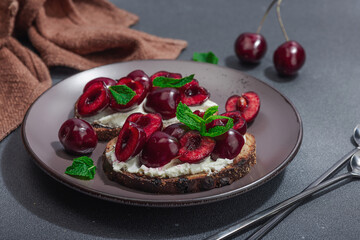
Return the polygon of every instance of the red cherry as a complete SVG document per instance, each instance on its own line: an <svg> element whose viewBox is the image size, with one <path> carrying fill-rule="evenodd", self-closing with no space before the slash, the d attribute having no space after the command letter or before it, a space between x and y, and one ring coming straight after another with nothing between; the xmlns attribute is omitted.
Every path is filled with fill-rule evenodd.
<svg viewBox="0 0 360 240"><path fill-rule="evenodd" d="M246 120L242 117L243 113L241 113L241 109L240 111L234 111L226 112L220 115L223 116L224 116L232 118L234 120L234 124L233 129L238 131L239 133L243 135L245 134L247 129L247 125ZM222 120L226 120L225 122L227 123L227 121L226 119L222 119Z"/></svg>
<svg viewBox="0 0 360 240"><path fill-rule="evenodd" d="M159 113L163 116L161 117L166 120L172 118L176 116L176 113L177 107L180 101L180 93L177 89L173 88L156 88L156 89L149 93L147 97L147 99L144 105L144 110L149 113Z"/></svg>
<svg viewBox="0 0 360 240"><path fill-rule="evenodd" d="M64 122L60 128L58 133L58 137L65 150L72 154L76 154L78 155L91 153L95 148L97 144L98 140L97 136L94 130L91 125L87 122L83 120L75 118L71 118Z"/></svg>
<svg viewBox="0 0 360 240"><path fill-rule="evenodd" d="M163 128L163 132L164 132L177 139L180 140L180 139L186 132L190 131L190 128L184 124L182 123L176 123L168 126L164 129Z"/></svg>
<svg viewBox="0 0 360 240"><path fill-rule="evenodd" d="M267 43L265 39L261 34L255 33L250 33L246 32L248 33L243 33L239 35L235 42L235 52L237 56L242 62L249 63L257 63L265 54L267 50Z"/></svg>
<svg viewBox="0 0 360 240"><path fill-rule="evenodd" d="M91 116L96 114L100 112L106 108L109 105L110 101L110 95L103 81L98 81L93 83L86 89L86 90L79 98L77 102L77 110L79 115L84 116Z"/></svg>
<svg viewBox="0 0 360 240"><path fill-rule="evenodd" d="M170 162L171 160L177 158L180 146L177 139L164 132L156 131L158 132L153 133L149 139L144 146L140 159L141 163L148 167L154 167L154 168L163 166Z"/></svg>
<svg viewBox="0 0 360 240"><path fill-rule="evenodd" d="M237 95L232 95L234 96L229 97L226 103L225 108L227 112L236 111L240 111L241 113L241 117L244 118L247 123L253 121L256 117L260 109L260 99L258 95L254 92L250 91L242 94L241 96Z"/></svg>
<svg viewBox="0 0 360 240"><path fill-rule="evenodd" d="M135 124L131 122L127 123L129 124L124 125L119 134L115 148L115 154L118 161L123 162L127 161L129 158L134 156L138 154L141 150L146 141L146 134L144 130L140 128Z"/></svg>
<svg viewBox="0 0 360 240"><path fill-rule="evenodd" d="M162 76L170 78L181 79L182 77L183 76L179 73L176 73L164 71L159 71L155 73L150 77L151 88L150 86L151 90L154 90L158 88L159 87L156 87L152 86L152 84L153 80L157 77Z"/></svg>
<svg viewBox="0 0 360 240"><path fill-rule="evenodd" d="M133 113L127 118L125 123L124 126L125 126L131 122L137 125L137 127L143 129L146 134L146 140L148 140L153 133L162 129L163 124L161 115L158 113L151 114L153 113L146 114L138 113Z"/></svg>
<svg viewBox="0 0 360 240"><path fill-rule="evenodd" d="M141 82L145 87L147 91L150 89L150 80L148 75L143 71L138 69L131 72L127 75L127 77L132 79L132 80Z"/></svg>
<svg viewBox="0 0 360 240"><path fill-rule="evenodd" d="M209 137L207 137L201 136L199 132L195 131L189 131L182 136L179 141L181 147L179 150L179 160L183 162L193 163L198 162L203 159L210 155L213 150L215 146L215 140Z"/></svg>
<svg viewBox="0 0 360 240"><path fill-rule="evenodd" d="M98 77L100 78L96 78L88 82L85 86L83 90L84 93L92 84L93 84L97 82L103 82L106 87L109 87L115 85L117 82L114 80L109 78L103 77Z"/></svg>
<svg viewBox="0 0 360 240"><path fill-rule="evenodd" d="M135 81L130 78L126 77L122 77L124 78L119 79L117 84L115 85L125 85L132 89L136 94L128 103L124 105L118 104L114 98L112 97L110 101L110 106L113 110L123 112L129 111L137 107L145 99L147 91L146 90L144 85L139 81Z"/></svg>
<svg viewBox="0 0 360 240"><path fill-rule="evenodd" d="M306 56L304 48L297 42L295 41L287 41L278 47L274 53L273 58L273 60L275 67L279 74L286 75L292 75L296 74L298 70L302 67L305 62Z"/></svg>
<svg viewBox="0 0 360 240"><path fill-rule="evenodd" d="M234 158L240 153L244 144L244 139L242 135L237 131L233 129L230 129L229 131L219 136L215 137L216 143L215 147L211 155L211 159L215 160L220 157L221 158L233 159Z"/></svg>

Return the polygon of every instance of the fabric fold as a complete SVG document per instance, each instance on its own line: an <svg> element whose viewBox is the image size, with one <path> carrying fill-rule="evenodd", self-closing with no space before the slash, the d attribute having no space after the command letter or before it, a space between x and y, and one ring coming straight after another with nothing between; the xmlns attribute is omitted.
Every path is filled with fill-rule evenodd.
<svg viewBox="0 0 360 240"><path fill-rule="evenodd" d="M19 6L17 0L2 0L0 4L0 14L1 18L0 25L0 62L1 66L0 73L0 141L13 130L20 125L28 108L38 96L51 86L51 80L50 75L46 66L37 55L21 45L18 41L11 36L13 30L15 17Z"/></svg>
<svg viewBox="0 0 360 240"><path fill-rule="evenodd" d="M102 0L48 0L43 3L39 9L27 7L28 12L31 9L37 13L34 19L34 14L26 13L23 17L19 17L19 23L18 30L22 32L27 22L32 21L27 30L30 41L37 50L47 66L64 66L82 70L106 64L117 62L141 59L175 59L187 45L187 41L159 37L128 28L138 21L138 17L126 11L119 9L109 2ZM29 0L24 2L28 5L31 1L38 6L42 0ZM21 12L26 12L24 7ZM24 20L25 16L31 16Z"/></svg>

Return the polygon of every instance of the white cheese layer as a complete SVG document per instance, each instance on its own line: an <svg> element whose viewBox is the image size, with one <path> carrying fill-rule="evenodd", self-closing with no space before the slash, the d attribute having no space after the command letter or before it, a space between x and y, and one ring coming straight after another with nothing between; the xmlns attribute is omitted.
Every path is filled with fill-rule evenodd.
<svg viewBox="0 0 360 240"><path fill-rule="evenodd" d="M150 168L145 166L140 163L140 154L130 159L125 162L121 162L117 160L115 153L115 145L112 151L106 153L106 157L110 163L113 167L114 171L120 172L125 171L132 173L144 174L145 175L151 177L169 178L182 176L192 174L202 173L206 173L209 175L212 173L221 171L225 167L233 162L233 160L218 158L215 162L209 157L206 158L197 163L184 163L177 159L173 160L167 164L161 167L155 168Z"/></svg>
<svg viewBox="0 0 360 240"><path fill-rule="evenodd" d="M144 101L143 103L133 110L126 112L116 112L108 108L98 114L95 115L90 117L85 117L81 118L92 124L97 124L101 126L114 128L117 127L121 127L125 122L128 116L134 113L141 113L146 114L146 113L143 108ZM217 104L210 100L206 100L203 104L196 106L192 106L189 108L193 111L197 110L204 111L210 107L215 106L217 106ZM177 123L178 121L176 117L167 120L163 120L163 126L165 127L174 123Z"/></svg>

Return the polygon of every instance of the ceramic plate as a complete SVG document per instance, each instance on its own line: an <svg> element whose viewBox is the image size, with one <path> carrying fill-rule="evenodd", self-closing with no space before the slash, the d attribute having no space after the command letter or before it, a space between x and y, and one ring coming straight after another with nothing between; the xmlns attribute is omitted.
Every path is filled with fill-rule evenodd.
<svg viewBox="0 0 360 240"><path fill-rule="evenodd" d="M55 85L39 97L28 110L23 123L22 130L24 143L37 165L53 178L72 188L95 197L127 204L164 207L171 206L182 206L200 204L216 201L238 195L256 187L277 175L295 156L300 146L302 139L302 124L300 116L290 101L276 90L263 82L240 71L210 64L187 61L159 60L146 60L112 64L85 71L72 76ZM97 172L94 179L88 181L76 179L64 173L66 168L72 164L73 156L65 153L58 139L58 131L62 123L73 116L73 107L83 88L88 81L99 76L119 79L135 69L141 69L149 75L161 70L180 73L184 75L195 74L201 85L207 88L211 94L211 99L219 104L220 112L224 112L225 102L229 96L247 91L255 91L260 96L261 102L260 112L247 131L255 136L257 147L257 163L246 176L230 185L203 192L173 195L169 194L155 194L138 191L120 185L107 179L103 172L100 158L105 148L106 143L100 143L90 157L94 160L97 167Z"/></svg>

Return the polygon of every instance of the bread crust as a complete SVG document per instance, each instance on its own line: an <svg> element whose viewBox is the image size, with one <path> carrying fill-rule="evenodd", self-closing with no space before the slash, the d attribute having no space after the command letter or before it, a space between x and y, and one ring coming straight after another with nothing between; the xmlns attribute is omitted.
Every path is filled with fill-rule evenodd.
<svg viewBox="0 0 360 240"><path fill-rule="evenodd" d="M121 127L119 127L115 128L102 126L98 124L90 123L97 135L98 139L98 141L109 141L114 138L117 137L121 129ZM77 106L78 100L77 100L74 106L74 114L75 118L77 118L82 119L77 110Z"/></svg>
<svg viewBox="0 0 360 240"><path fill-rule="evenodd" d="M252 165L256 164L256 144L254 136L248 133L245 133L246 142L238 156L234 159L233 163L228 165L220 171L209 175L206 173L202 173L169 178L151 177L141 174L135 173L131 173L124 171L118 172L114 171L112 166L106 157L105 153L111 151L117 140L117 138L112 139L107 145L104 153L102 157L103 165L103 170L109 179L127 187L153 193L174 194L196 192L208 190L230 184L243 177L249 172Z"/></svg>
<svg viewBox="0 0 360 240"><path fill-rule="evenodd" d="M108 141L118 136L120 132L121 128L121 127L114 128L108 127L104 127L97 124L91 124L97 135L99 141Z"/></svg>

